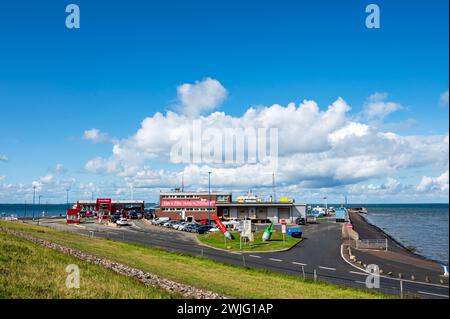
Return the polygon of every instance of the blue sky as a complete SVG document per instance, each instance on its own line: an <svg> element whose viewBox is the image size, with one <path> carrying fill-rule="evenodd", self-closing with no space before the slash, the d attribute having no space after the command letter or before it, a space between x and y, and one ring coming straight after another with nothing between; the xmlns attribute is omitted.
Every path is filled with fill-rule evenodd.
<svg viewBox="0 0 450 319"><path fill-rule="evenodd" d="M66 1L26 1L3 3L0 13L0 108L1 112L0 153L8 161L0 161L1 202L9 202L11 188L17 195L11 201L26 200L29 185L47 175L53 175L52 185L42 188L53 202L64 202L65 194L54 190L66 180L73 180L74 196L83 196L82 191L76 189L79 183L94 183L97 192L107 195L124 183L123 174L117 171L103 174L86 170L85 164L94 158L110 158L113 145L134 135L140 127L142 121L158 112L164 113L179 104L176 87L208 78L216 79L227 90L227 97L215 109L239 119L250 106L300 104L305 99L316 101L323 111L340 96L353 108L347 114L349 120L361 121L382 131L391 131L402 136L448 136L448 102L440 102L440 96L448 90L448 1L374 1L381 9L381 29L366 29L366 1L163 1L81 1L73 1L81 8L81 29L69 30L64 26ZM448 167L423 162L399 166L391 175L375 174L355 182L340 180L340 188L384 184L388 177L407 185L419 184L424 175L432 180L447 172L447 181L434 186L448 192ZM368 97L377 92L388 94L387 100L402 106L376 123L359 119ZM292 195L312 200L329 187L325 183L316 190L287 179L286 186L296 188ZM85 132L94 127L117 141L108 143L91 143L82 137ZM368 201L420 201L421 197L410 198L400 192L360 199ZM172 169L162 161L147 160L138 165L159 168ZM448 201L448 196L439 191L431 197L424 197L422 201ZM154 199L157 186L139 195ZM54 173L57 163L64 167L63 173Z"/></svg>

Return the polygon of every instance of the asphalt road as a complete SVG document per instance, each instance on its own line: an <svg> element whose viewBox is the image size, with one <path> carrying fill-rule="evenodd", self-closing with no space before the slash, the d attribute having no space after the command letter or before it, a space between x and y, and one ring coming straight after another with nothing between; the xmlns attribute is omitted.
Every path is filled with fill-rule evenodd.
<svg viewBox="0 0 450 319"><path fill-rule="evenodd" d="M292 249L282 252L249 253L231 252L214 249L201 245L195 238L194 234L149 225L142 221L134 221L132 226L119 228L109 227L96 224L84 224L84 228L52 222L42 223L50 227L62 230L69 230L76 233L94 236L113 240L136 243L191 255L207 257L225 263L263 269L312 279L315 277L319 280L354 288L367 289L366 284L367 273L343 259L341 244L341 224L335 223L333 219L325 219L316 224L309 224L303 227L303 234L304 240ZM380 276L380 288L374 288L384 293L394 295L401 295L401 284L404 296L416 296L422 298L448 298L449 294L448 286L427 283Z"/></svg>

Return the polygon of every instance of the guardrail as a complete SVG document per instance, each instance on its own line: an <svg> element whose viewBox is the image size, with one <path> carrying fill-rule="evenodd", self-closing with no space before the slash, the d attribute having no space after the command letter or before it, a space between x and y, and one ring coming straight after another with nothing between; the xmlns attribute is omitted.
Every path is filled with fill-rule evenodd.
<svg viewBox="0 0 450 319"><path fill-rule="evenodd" d="M358 249L368 249L379 250L383 250L387 251L388 249L388 239L364 239L362 240L356 240L355 243L355 248Z"/></svg>

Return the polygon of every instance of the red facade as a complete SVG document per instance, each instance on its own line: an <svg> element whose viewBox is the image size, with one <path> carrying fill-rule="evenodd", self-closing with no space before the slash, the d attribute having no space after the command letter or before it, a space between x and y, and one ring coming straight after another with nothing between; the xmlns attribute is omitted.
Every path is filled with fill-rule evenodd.
<svg viewBox="0 0 450 319"><path fill-rule="evenodd" d="M231 202L231 194L227 193L211 193L211 195L205 192L187 193L189 192L176 192L172 193L160 193L160 208L156 211L157 217L168 217L175 220L185 219L191 217L197 220L208 219L208 208L211 213L216 213L217 208L216 204L219 202Z"/></svg>

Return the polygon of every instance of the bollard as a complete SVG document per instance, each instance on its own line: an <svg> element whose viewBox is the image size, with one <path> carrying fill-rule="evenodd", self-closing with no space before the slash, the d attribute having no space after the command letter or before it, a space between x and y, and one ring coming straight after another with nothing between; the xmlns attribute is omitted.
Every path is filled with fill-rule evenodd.
<svg viewBox="0 0 450 319"><path fill-rule="evenodd" d="M316 283L317 279L317 272L315 268L314 270L314 280Z"/></svg>
<svg viewBox="0 0 450 319"><path fill-rule="evenodd" d="M429 276L425 276L425 282L430 283L431 282L429 278Z"/></svg>
<svg viewBox="0 0 450 319"><path fill-rule="evenodd" d="M201 257L205 256L204 255L204 250L205 249L201 248Z"/></svg>
<svg viewBox="0 0 450 319"><path fill-rule="evenodd" d="M411 275L411 280L414 281L415 281L415 276L413 275Z"/></svg>
<svg viewBox="0 0 450 319"><path fill-rule="evenodd" d="M448 278L449 276L449 270L448 266L443 266L443 270L444 272L443 276Z"/></svg>
<svg viewBox="0 0 450 319"><path fill-rule="evenodd" d="M402 300L403 298L403 280L400 280L400 294Z"/></svg>
<svg viewBox="0 0 450 319"><path fill-rule="evenodd" d="M302 264L302 269L303 279L305 280L306 279L304 267Z"/></svg>
<svg viewBox="0 0 450 319"><path fill-rule="evenodd" d="M398 274L399 279L403 279L403 274L401 273Z"/></svg>
<svg viewBox="0 0 450 319"><path fill-rule="evenodd" d="M246 267L245 256L245 254L242 254L243 262L243 266Z"/></svg>

